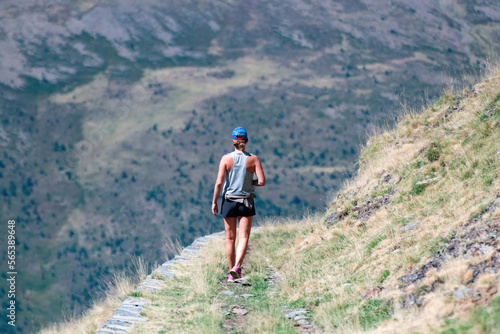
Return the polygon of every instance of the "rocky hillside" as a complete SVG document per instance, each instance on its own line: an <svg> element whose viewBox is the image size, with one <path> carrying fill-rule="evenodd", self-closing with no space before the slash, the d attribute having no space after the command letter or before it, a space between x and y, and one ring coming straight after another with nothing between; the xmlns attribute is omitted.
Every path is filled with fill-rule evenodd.
<svg viewBox="0 0 500 334"><path fill-rule="evenodd" d="M500 66L480 83L460 91L448 91L434 104L420 112L405 110L393 129L370 138L361 151L358 175L340 190L325 213L298 220L269 220L251 236L249 254L243 265L244 280L239 283L228 283L223 237L201 240L181 254L192 259L177 257L168 263L168 276L158 269L152 274L158 285L151 292L146 289L130 293L142 302L141 321L131 328L130 333L354 333L358 332L393 333L498 333L500 329ZM92 332L104 324L106 311L95 307L87 316L78 320L81 332ZM43 333L74 333L75 321L47 329ZM120 326L119 322L107 326Z"/></svg>
<svg viewBox="0 0 500 334"><path fill-rule="evenodd" d="M82 311L113 271L130 267L134 255L153 262L166 257L161 247L166 239L177 237L187 244L195 237L220 229L220 221L202 212L209 202L219 156L231 149L225 136L236 126L245 126L251 135L250 151L260 155L268 172L268 187L258 195L259 215L288 217L324 207L329 192L336 191L355 168L359 145L372 125L392 123L399 100L434 99L444 84L465 73L468 79L477 75L488 57L499 53L500 7L496 0L419 2L407 0L389 1L288 1L286 5L278 1L243 2L190 0L162 2L155 0L57 1L7 0L0 3L0 214L1 220L16 219L18 228L19 296L18 331L25 332L70 313Z"/></svg>

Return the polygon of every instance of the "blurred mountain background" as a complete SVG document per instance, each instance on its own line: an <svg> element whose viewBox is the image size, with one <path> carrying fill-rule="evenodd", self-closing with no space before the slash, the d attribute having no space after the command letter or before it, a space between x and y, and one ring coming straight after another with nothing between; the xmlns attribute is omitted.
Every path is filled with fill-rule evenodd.
<svg viewBox="0 0 500 334"><path fill-rule="evenodd" d="M250 139L247 151L260 155L269 184L258 191L257 210L258 216L298 216L309 210L323 209L334 191L355 172L359 145L373 129L395 122L395 110L403 100L410 107L431 100L448 84L477 78L482 68L500 52L500 3L494 0L378 1L372 0L218 1L189 0L164 2L156 0L132 1L3 0L0 6L0 217L7 232L7 219L17 220L17 332L26 333L85 309L111 274L118 271L130 271L134 256L140 256L149 262L162 262L169 253L163 246L166 240L178 239L186 245L195 237L223 229L222 219L211 216L211 198L220 156L231 151L230 132L238 125L247 128ZM14 330L2 320L2 334ZM2 241L2 253L6 254L6 237ZM1 294L6 296L6 286L3 282ZM4 283L7 270L1 271ZM5 311L7 298L1 300Z"/></svg>

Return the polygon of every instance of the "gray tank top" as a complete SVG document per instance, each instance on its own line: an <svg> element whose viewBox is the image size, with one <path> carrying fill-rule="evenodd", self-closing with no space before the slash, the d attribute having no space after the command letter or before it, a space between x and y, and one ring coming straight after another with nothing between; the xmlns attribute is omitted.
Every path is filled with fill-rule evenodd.
<svg viewBox="0 0 500 334"><path fill-rule="evenodd" d="M234 151L228 154L233 158L233 166L229 172L227 172L224 186L223 191L223 197L227 195L232 196L240 196L250 198L255 198L255 193L253 185L253 174L248 171L246 167L246 160L251 154L247 152L242 153Z"/></svg>

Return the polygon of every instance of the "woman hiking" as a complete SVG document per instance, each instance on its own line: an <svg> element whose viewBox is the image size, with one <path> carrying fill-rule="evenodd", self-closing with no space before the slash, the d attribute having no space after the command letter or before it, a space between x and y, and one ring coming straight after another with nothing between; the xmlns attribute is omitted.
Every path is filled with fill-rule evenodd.
<svg viewBox="0 0 500 334"><path fill-rule="evenodd" d="M245 147L248 140L247 131L239 126L232 131L232 143L236 149L232 152L224 155L221 159L219 167L217 179L215 184L212 208L213 215L217 216L218 210L217 200L223 187L221 210L225 225L226 239L226 254L230 271L228 277L228 281L233 281L242 277L241 267L246 253L251 230L252 220L255 213L254 199L255 195L254 186L264 186L266 182L264 172L260 161L256 155L253 155L245 151ZM236 230L237 218L239 222L239 238L237 251L235 255L235 248ZM253 173L257 174L257 180L253 180Z"/></svg>

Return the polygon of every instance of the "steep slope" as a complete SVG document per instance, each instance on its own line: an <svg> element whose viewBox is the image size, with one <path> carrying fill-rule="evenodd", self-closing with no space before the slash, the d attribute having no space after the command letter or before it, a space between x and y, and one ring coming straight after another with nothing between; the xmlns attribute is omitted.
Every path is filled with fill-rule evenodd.
<svg viewBox="0 0 500 334"><path fill-rule="evenodd" d="M498 54L499 6L498 1L436 1L432 2L398 1L287 1L236 2L224 1L128 1L4 1L0 5L0 144L2 148L0 159L1 218L18 220L18 260L23 273L19 278L19 331L28 330L65 312L79 312L91 303L92 296L115 269L130 268L132 255L141 255L151 263L164 256L160 245L173 235L188 244L194 237L220 228L220 222L203 213L203 202L208 204L218 157L230 148L224 136L236 126L246 126L251 135L252 152L262 155L269 172L268 190L259 197L259 214L288 216L323 207L328 192L338 189L344 179L352 174L360 140L371 125L392 122L394 109L401 95L412 98L433 98L443 85L464 71L476 75L490 54Z"/></svg>
<svg viewBox="0 0 500 334"><path fill-rule="evenodd" d="M142 314L149 319L146 323L134 325L133 333L170 332L202 333L219 333L229 331L239 333L293 333L297 330L319 333L346 333L367 331L389 333L465 332L490 333L499 331L500 293L500 67L483 81L458 93L447 92L437 102L420 113L404 111L394 129L372 137L362 149L358 175L339 192L323 216L311 216L299 221L269 221L251 237L249 254L244 264L245 284L227 284L223 239L216 239L202 251L203 257L184 266L181 261L174 267L178 274L175 278L154 277L167 281L166 288L153 293L145 292L140 295L149 302ZM71 332L71 323L57 330Z"/></svg>

